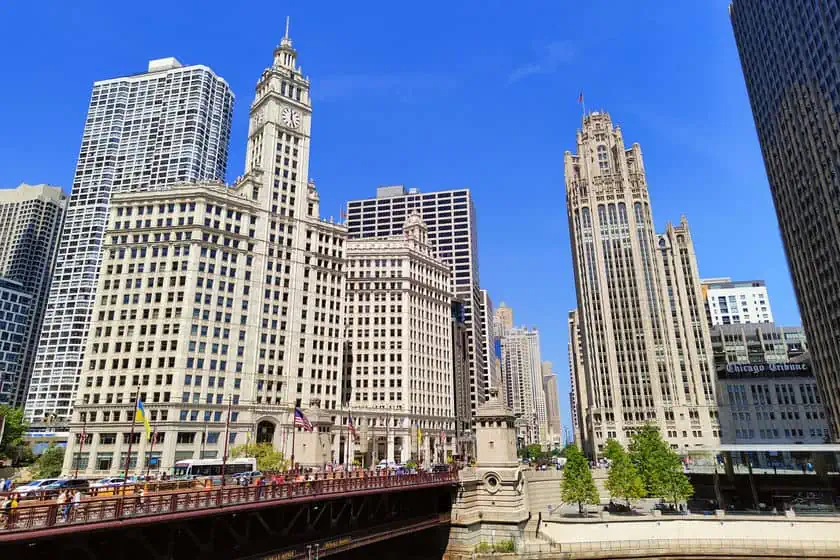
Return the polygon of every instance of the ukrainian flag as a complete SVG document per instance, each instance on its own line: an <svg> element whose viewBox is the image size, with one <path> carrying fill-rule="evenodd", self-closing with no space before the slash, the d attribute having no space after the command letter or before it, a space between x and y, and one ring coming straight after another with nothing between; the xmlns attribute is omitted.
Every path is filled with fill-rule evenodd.
<svg viewBox="0 0 840 560"><path fill-rule="evenodd" d="M138 399L135 416L135 421L143 421L147 435L148 440L151 436L151 429L149 416L146 410L142 401Z"/></svg>

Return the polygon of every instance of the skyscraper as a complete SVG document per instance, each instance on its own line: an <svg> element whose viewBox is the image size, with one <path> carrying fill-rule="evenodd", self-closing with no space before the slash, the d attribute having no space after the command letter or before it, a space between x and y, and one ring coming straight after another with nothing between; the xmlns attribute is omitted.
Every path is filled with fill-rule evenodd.
<svg viewBox="0 0 840 560"><path fill-rule="evenodd" d="M683 218L679 225L667 224L665 233L656 235L641 150L637 143L626 149L620 128L614 127L608 114L595 112L584 117L582 129L577 132L577 154L565 153L565 167L567 203L582 344L583 375L576 378L586 384L577 387L578 395L586 395L588 402L579 402L589 432L582 434L584 445L597 454L609 437L626 443L635 429L650 421L658 425L669 443L685 451L710 446L717 441L719 429L711 367L710 342L697 266L687 221Z"/></svg>
<svg viewBox="0 0 840 560"><path fill-rule="evenodd" d="M501 340L501 364L508 395L508 405L517 417L517 436L522 444L547 443L547 414L542 379L542 364L540 352L539 332L535 329L521 328L511 328Z"/></svg>
<svg viewBox="0 0 840 560"><path fill-rule="evenodd" d="M39 421L49 414L66 421L69 417L77 390L101 261L104 233L108 222L110 198L113 193L149 190L167 185L205 180L223 180L225 175L234 96L226 82L204 66L183 66L173 58L150 61L146 73L94 82L71 194L59 247L25 409L26 420Z"/></svg>
<svg viewBox="0 0 840 560"><path fill-rule="evenodd" d="M0 190L0 277L19 283L20 289L27 294L28 308L16 371L12 373L8 368L0 377L0 402L21 406L25 398L44 310L66 203L66 198L60 187L22 184L16 188ZM10 357L5 355L6 364L10 363Z"/></svg>
<svg viewBox="0 0 840 560"><path fill-rule="evenodd" d="M489 398L489 391L491 387L498 387L500 396L504 401L504 388L498 366L496 352L496 342L497 338L494 332L494 306L487 290L481 289L482 303L481 308L482 333L484 337L484 343L485 355L484 360L486 373L484 377L485 393L485 398Z"/></svg>
<svg viewBox="0 0 840 560"><path fill-rule="evenodd" d="M735 0L730 7L730 14L773 199L802 318L810 346L816 375L829 415L829 423L834 441L840 439L840 243L840 122L840 80L836 68L837 55L840 50L840 34L837 20L840 0L779 0L772 2L757 0Z"/></svg>
<svg viewBox="0 0 840 560"><path fill-rule="evenodd" d="M452 278L454 295L464 303L465 322L467 326L470 360L470 394L472 414L485 398L485 340L482 332L481 309L482 298L479 285L478 241L477 234L476 213L470 191L466 189L421 193L416 189L407 189L401 185L379 187L375 198L349 201L347 205L347 226L351 238L364 238L400 235L406 217L416 210L429 229L429 242L437 256L450 266L453 273Z"/></svg>
<svg viewBox="0 0 840 560"><path fill-rule="evenodd" d="M561 419L559 396L557 382L557 376L552 370L552 364L549 360L542 362L542 382L545 399L546 407L547 442L555 446L563 444L563 431Z"/></svg>
<svg viewBox="0 0 840 560"><path fill-rule="evenodd" d="M568 313L568 351L570 382L570 415L573 426L573 435L575 443L589 456L593 456L593 450L584 446L593 444L591 438L584 439L583 434L589 433L586 422L585 411L589 410L587 395L580 390L586 390L587 384L584 377L585 371L583 363L582 338L577 308Z"/></svg>
<svg viewBox="0 0 840 560"><path fill-rule="evenodd" d="M77 462L82 473L146 470L154 456L158 468L171 469L179 459L222 458L231 445L248 442L269 443L289 456L294 442L295 461L309 467L340 459L330 428L341 409L344 311L346 227L319 218L319 194L308 176L311 122L310 82L296 62L297 53L287 33L273 52L273 63L260 74L251 106L244 174L231 186L212 181L161 187L153 190L113 195L101 273L84 360L81 385L71 425L71 450L65 454L64 472L71 472ZM131 417L139 395L155 429L154 445L135 432L135 446L129 451ZM312 433L293 432L293 410L300 406L310 418L327 419ZM81 451L77 443L82 430L93 438Z"/></svg>

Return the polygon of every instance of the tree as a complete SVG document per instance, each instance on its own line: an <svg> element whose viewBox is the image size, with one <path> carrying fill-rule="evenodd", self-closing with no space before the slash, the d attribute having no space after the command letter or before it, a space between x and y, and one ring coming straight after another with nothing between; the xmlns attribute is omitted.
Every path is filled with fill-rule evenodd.
<svg viewBox="0 0 840 560"><path fill-rule="evenodd" d="M24 419L22 408L14 408L8 405L0 405L0 416L5 417L5 426L0 443L0 457L4 457L10 460L15 467L32 461L32 453L29 445L24 442L23 435L28 428L28 425Z"/></svg>
<svg viewBox="0 0 840 560"><path fill-rule="evenodd" d="M638 499L645 495L645 489L643 481L622 445L614 439L609 439L606 446L605 455L611 462L606 486L613 498L624 499L629 508L631 500Z"/></svg>
<svg viewBox="0 0 840 560"><path fill-rule="evenodd" d="M64 459L65 447L53 443L37 458L36 463L37 470L36 479L58 477L61 473Z"/></svg>
<svg viewBox="0 0 840 560"><path fill-rule="evenodd" d="M693 488L684 473L682 463L678 455L662 438L658 428L649 422L633 435L629 448L631 461L643 480L646 494L650 496L673 499L675 505L681 500L690 497L693 493Z"/></svg>
<svg viewBox="0 0 840 560"><path fill-rule="evenodd" d="M261 471L282 471L288 469L289 463L281 452L274 449L271 443L249 443L233 447L231 450L231 457L254 457L257 461L257 468Z"/></svg>
<svg viewBox="0 0 840 560"><path fill-rule="evenodd" d="M561 488L562 500L567 503L578 503L579 511L583 515L583 504L600 504L599 495L586 459L578 447L574 446L566 449L566 459Z"/></svg>
<svg viewBox="0 0 840 560"><path fill-rule="evenodd" d="M538 444L531 444L519 450L519 455L524 458L531 460L536 460L544 458L547 454L543 452L542 447Z"/></svg>

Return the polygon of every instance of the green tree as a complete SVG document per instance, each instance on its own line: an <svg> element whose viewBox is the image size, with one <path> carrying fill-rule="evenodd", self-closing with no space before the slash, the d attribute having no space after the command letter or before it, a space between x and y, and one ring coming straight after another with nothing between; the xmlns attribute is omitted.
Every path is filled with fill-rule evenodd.
<svg viewBox="0 0 840 560"><path fill-rule="evenodd" d="M683 470L682 462L676 452L663 440L657 427L649 423L633 434L629 448L630 460L643 480L646 494L650 496L660 497L664 499L672 499L675 505L681 500L690 497L693 493L693 488Z"/></svg>
<svg viewBox="0 0 840 560"><path fill-rule="evenodd" d="M613 498L624 499L629 508L631 500L639 499L645 495L645 488L642 479L622 445L614 439L609 439L606 446L605 455L611 462L606 486Z"/></svg>
<svg viewBox="0 0 840 560"><path fill-rule="evenodd" d="M60 476L64 459L65 447L57 445L53 443L37 458L36 463L37 471L36 478L52 478Z"/></svg>
<svg viewBox="0 0 840 560"><path fill-rule="evenodd" d="M579 507L579 513L583 514L583 504L597 504L601 501L586 459L577 446L566 448L566 459L561 488L562 500L567 503L577 503Z"/></svg>
<svg viewBox="0 0 840 560"><path fill-rule="evenodd" d="M0 405L0 416L5 417L5 426L0 443L0 457L4 457L10 460L14 466L17 466L31 462L33 458L30 446L24 442L23 438L24 432L28 429L28 425L24 419L22 408L14 408L8 405Z"/></svg>
<svg viewBox="0 0 840 560"><path fill-rule="evenodd" d="M543 452L542 447L538 444L531 444L519 450L519 456L531 460L536 460L544 458L547 454Z"/></svg>
<svg viewBox="0 0 840 560"><path fill-rule="evenodd" d="M271 443L249 443L233 447L231 450L231 457L252 457L256 458L258 471L281 471L286 470L289 466L289 462L282 453L274 449Z"/></svg>

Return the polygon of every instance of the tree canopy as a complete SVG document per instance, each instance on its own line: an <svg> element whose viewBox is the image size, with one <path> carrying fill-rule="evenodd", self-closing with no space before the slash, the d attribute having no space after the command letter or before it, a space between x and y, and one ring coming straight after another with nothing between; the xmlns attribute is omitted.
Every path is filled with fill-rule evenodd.
<svg viewBox="0 0 840 560"><path fill-rule="evenodd" d="M582 515L584 504L600 504L600 498L587 461L583 454L576 446L566 448L566 460L561 487L562 500L567 503L578 503L579 511Z"/></svg>
<svg viewBox="0 0 840 560"><path fill-rule="evenodd" d="M606 486L612 498L624 499L629 507L631 500L643 498L645 494L645 484L622 445L614 439L608 439L604 455L611 461Z"/></svg>
<svg viewBox="0 0 840 560"><path fill-rule="evenodd" d="M37 473L34 477L39 479L44 478L52 478L60 476L63 464L65 450L65 446L59 446L53 443L37 458L36 463Z"/></svg>
<svg viewBox="0 0 840 560"><path fill-rule="evenodd" d="M633 434L629 448L630 461L636 469L641 477L647 495L671 500L675 504L693 495L693 488L684 472L680 457L662 438L658 428L652 424L648 423Z"/></svg>
<svg viewBox="0 0 840 560"><path fill-rule="evenodd" d="M252 457L256 458L258 471L282 471L288 469L289 462L282 453L274 449L271 443L249 443L233 447L230 454L234 457Z"/></svg>
<svg viewBox="0 0 840 560"><path fill-rule="evenodd" d="M10 460L13 465L17 466L21 464L31 462L32 458L32 453L29 445L23 441L23 434L28 429L28 425L24 419L22 408L14 408L8 405L0 405L0 416L5 417L5 426L0 443L0 457L4 457Z"/></svg>

